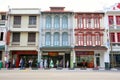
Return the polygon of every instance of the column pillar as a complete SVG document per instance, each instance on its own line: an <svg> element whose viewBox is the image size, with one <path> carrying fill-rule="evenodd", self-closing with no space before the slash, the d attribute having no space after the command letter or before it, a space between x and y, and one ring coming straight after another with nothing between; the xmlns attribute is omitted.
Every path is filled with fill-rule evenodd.
<svg viewBox="0 0 120 80"><path fill-rule="evenodd" d="M41 60L42 55L42 51L38 50L38 68Z"/></svg>
<svg viewBox="0 0 120 80"><path fill-rule="evenodd" d="M75 60L75 53L73 49L70 54L70 61L71 59L70 64L70 68L74 68Z"/></svg>
<svg viewBox="0 0 120 80"><path fill-rule="evenodd" d="M109 50L107 50L104 54L104 62L105 66L104 64L105 69L108 69L110 67L110 63L109 54Z"/></svg>
<svg viewBox="0 0 120 80"><path fill-rule="evenodd" d="M55 45L54 44L54 34L55 33L51 32L51 46Z"/></svg>

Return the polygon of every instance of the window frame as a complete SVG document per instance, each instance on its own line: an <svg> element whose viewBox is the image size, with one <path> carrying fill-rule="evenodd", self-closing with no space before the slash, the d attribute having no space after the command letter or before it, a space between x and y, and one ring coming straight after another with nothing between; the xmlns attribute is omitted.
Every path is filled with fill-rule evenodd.
<svg viewBox="0 0 120 80"><path fill-rule="evenodd" d="M12 42L20 42L20 32L13 32L12 35Z"/></svg>
<svg viewBox="0 0 120 80"><path fill-rule="evenodd" d="M108 16L108 21L109 25L113 25L114 23L114 17L111 15Z"/></svg>
<svg viewBox="0 0 120 80"><path fill-rule="evenodd" d="M36 25L37 23L37 16L29 16L29 25Z"/></svg>
<svg viewBox="0 0 120 80"><path fill-rule="evenodd" d="M63 32L62 35L62 44L63 46L67 46L68 44L68 33L67 32Z"/></svg>
<svg viewBox="0 0 120 80"><path fill-rule="evenodd" d="M36 42L36 33L34 32L28 32L28 42Z"/></svg>
<svg viewBox="0 0 120 80"><path fill-rule="evenodd" d="M52 25L52 20L51 16L47 15L49 16L46 16L46 22L45 20L46 29L51 29Z"/></svg>
<svg viewBox="0 0 120 80"><path fill-rule="evenodd" d="M13 24L16 25L21 25L21 16L14 16L14 19Z"/></svg>
<svg viewBox="0 0 120 80"><path fill-rule="evenodd" d="M116 16L116 25L120 25L120 15L118 16Z"/></svg>
<svg viewBox="0 0 120 80"><path fill-rule="evenodd" d="M115 42L115 33L110 33L110 40L111 42Z"/></svg>

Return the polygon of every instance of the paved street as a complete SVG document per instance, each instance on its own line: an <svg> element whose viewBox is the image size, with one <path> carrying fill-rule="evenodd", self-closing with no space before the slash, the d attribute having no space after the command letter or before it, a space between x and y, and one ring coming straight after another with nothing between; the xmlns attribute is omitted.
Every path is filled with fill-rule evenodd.
<svg viewBox="0 0 120 80"><path fill-rule="evenodd" d="M82 70L78 69L72 70L65 69L59 70L54 69L46 70L41 69L37 70L29 70L31 69L22 70L16 69L18 70L0 70L0 80L120 80L120 71L113 70L109 71L101 70L100 71L96 70Z"/></svg>

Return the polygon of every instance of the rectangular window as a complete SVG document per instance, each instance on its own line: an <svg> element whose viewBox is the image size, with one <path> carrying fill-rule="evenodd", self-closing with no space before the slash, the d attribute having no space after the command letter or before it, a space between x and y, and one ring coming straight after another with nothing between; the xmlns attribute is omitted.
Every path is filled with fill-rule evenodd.
<svg viewBox="0 0 120 80"><path fill-rule="evenodd" d="M77 24L78 22L78 28L83 28L84 26L83 25L84 21L81 15L78 19Z"/></svg>
<svg viewBox="0 0 120 80"><path fill-rule="evenodd" d="M14 25L21 25L21 16L14 16Z"/></svg>
<svg viewBox="0 0 120 80"><path fill-rule="evenodd" d="M2 15L1 19L4 20L6 20L6 15Z"/></svg>
<svg viewBox="0 0 120 80"><path fill-rule="evenodd" d="M13 32L13 35L12 42L20 42L20 32Z"/></svg>
<svg viewBox="0 0 120 80"><path fill-rule="evenodd" d="M117 39L119 43L120 41L120 33L117 33Z"/></svg>
<svg viewBox="0 0 120 80"><path fill-rule="evenodd" d="M119 25L120 25L120 16L116 16L116 24Z"/></svg>
<svg viewBox="0 0 120 80"><path fill-rule="evenodd" d="M94 20L94 28L100 28L100 19L97 17L95 17Z"/></svg>
<svg viewBox="0 0 120 80"><path fill-rule="evenodd" d="M5 33L1 32L0 35L0 41L3 41L3 34Z"/></svg>
<svg viewBox="0 0 120 80"><path fill-rule="evenodd" d="M36 33L34 32L29 32L28 35L28 42L35 42L36 40Z"/></svg>
<svg viewBox="0 0 120 80"><path fill-rule="evenodd" d="M29 25L36 25L36 16L29 16Z"/></svg>
<svg viewBox="0 0 120 80"><path fill-rule="evenodd" d="M79 34L78 37L78 45L84 45L84 38L83 34Z"/></svg>
<svg viewBox="0 0 120 80"><path fill-rule="evenodd" d="M88 46L92 45L92 38L91 34L87 34L86 38L86 42Z"/></svg>
<svg viewBox="0 0 120 80"><path fill-rule="evenodd" d="M111 42L115 42L115 33L110 33L110 38Z"/></svg>
<svg viewBox="0 0 120 80"><path fill-rule="evenodd" d="M101 41L99 40L101 40L100 35L99 33L95 33L95 45L100 45Z"/></svg>
<svg viewBox="0 0 120 80"><path fill-rule="evenodd" d="M86 18L86 28L91 28L91 18Z"/></svg>
<svg viewBox="0 0 120 80"><path fill-rule="evenodd" d="M114 21L113 16L108 16L109 25L113 25L114 23Z"/></svg>

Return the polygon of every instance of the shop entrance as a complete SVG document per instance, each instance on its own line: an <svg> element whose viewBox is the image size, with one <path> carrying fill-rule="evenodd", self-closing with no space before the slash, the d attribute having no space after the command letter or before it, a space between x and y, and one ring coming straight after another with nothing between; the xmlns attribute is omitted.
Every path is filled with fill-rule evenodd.
<svg viewBox="0 0 120 80"><path fill-rule="evenodd" d="M21 60L22 57L24 60L25 65L24 63L24 65L26 68L29 67L29 61L30 59L34 62L32 62L32 67L37 67L37 55L31 55L33 54L27 55L28 54L24 55L23 54L19 56Z"/></svg>
<svg viewBox="0 0 120 80"><path fill-rule="evenodd" d="M52 62L53 66L52 68L63 67L63 55L52 56L48 55L43 55L43 60L46 59L47 59L47 67L50 68L51 66L50 65L52 60L53 64Z"/></svg>
<svg viewBox="0 0 120 80"><path fill-rule="evenodd" d="M90 51L86 52L88 51L84 52L86 51L80 51L82 52L79 51L77 52L76 53L76 57L77 67L81 68L84 67L89 68L93 68L94 66L94 52Z"/></svg>
<svg viewBox="0 0 120 80"><path fill-rule="evenodd" d="M66 53L52 52L48 52L48 54L46 54L42 53L45 55L42 55L43 63L44 65L44 61L46 58L47 62L47 66L48 68L52 67L50 65L52 60L53 66L52 68L56 68L60 67L65 68L69 68L70 66L70 53Z"/></svg>

